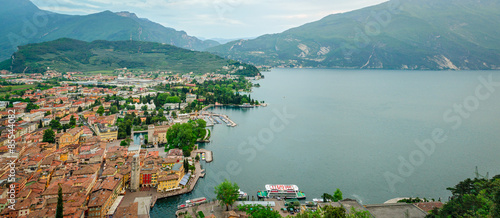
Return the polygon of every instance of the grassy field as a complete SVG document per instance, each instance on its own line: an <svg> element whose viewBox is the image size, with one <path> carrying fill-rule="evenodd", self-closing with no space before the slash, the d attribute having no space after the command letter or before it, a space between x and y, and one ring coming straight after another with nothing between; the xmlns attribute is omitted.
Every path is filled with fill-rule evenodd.
<svg viewBox="0 0 500 218"><path fill-rule="evenodd" d="M12 85L8 86L5 86L1 88L0 89L0 93L3 94L10 94L15 91L23 90L27 90L35 87L37 85ZM11 88L9 91L9 87Z"/></svg>
<svg viewBox="0 0 500 218"><path fill-rule="evenodd" d="M102 74L104 76L109 76L118 75L118 74L111 70L98 70L96 71L92 71L82 72L82 74L74 75L74 77L78 77L91 76L99 74Z"/></svg>

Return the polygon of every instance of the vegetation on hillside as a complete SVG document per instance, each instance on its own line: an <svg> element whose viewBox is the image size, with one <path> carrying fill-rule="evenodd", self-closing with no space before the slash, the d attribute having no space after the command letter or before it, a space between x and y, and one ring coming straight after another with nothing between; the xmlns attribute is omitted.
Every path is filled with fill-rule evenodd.
<svg viewBox="0 0 500 218"><path fill-rule="evenodd" d="M259 71L254 66L227 59L205 52L197 52L159 43L135 41L94 41L90 43L73 39L63 38L54 41L20 46L18 51L12 55L12 58L3 62L0 65L3 69L9 70L15 73L43 73L48 69L55 70L61 72L109 70L113 70L122 68L147 70L156 71L163 71L183 74L192 72L196 74L213 73L219 73L221 74L232 73L236 75L253 76L258 75Z"/></svg>
<svg viewBox="0 0 500 218"><path fill-rule="evenodd" d="M482 178L466 179L460 182L455 186L447 189L452 192L452 197L448 202L444 204L442 208L433 210L427 217L431 218L436 217L442 218L451 217L500 217L500 174L490 179L486 178Z"/></svg>
<svg viewBox="0 0 500 218"><path fill-rule="evenodd" d="M59 14L41 10L29 0L2 0L0 3L0 35L0 61L9 58L16 50L17 46L33 43L55 40L61 38L72 38L85 41L104 40L114 41L125 40L147 41L170 44L179 47L189 49L200 50L220 44L218 42L210 40L203 41L195 37L189 35L185 32L166 27L146 19L138 18L134 13L122 12L114 13L110 11L106 11L82 16L78 15L69 15Z"/></svg>
<svg viewBox="0 0 500 218"><path fill-rule="evenodd" d="M226 57L258 65L293 67L301 66L310 67L353 68L414 69L500 69L500 28L496 28L500 19L500 2L494 0L474 1L459 0L455 1L437 0L424 0L416 1L402 0L400 1L389 1L378 5L340 14L329 15L320 20L287 30L278 34L264 35L255 39L236 41L207 49L212 52Z"/></svg>

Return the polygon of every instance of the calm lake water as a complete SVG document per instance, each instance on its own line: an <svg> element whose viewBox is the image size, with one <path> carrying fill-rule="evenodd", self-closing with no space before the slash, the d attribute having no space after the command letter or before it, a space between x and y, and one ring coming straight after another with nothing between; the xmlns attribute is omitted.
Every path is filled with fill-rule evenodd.
<svg viewBox="0 0 500 218"><path fill-rule="evenodd" d="M489 173L490 177L500 173L500 86L486 87L482 85L491 76L493 81L500 81L500 71L398 71L364 70L298 69L274 69L270 72L264 72L265 79L259 81L261 88L255 88L251 97L269 103L268 107L245 109L218 108L213 111L227 115L239 125L233 128L222 125L213 126L211 142L203 146L214 152L214 162L202 165L207 172L206 178L201 179L193 192L183 196L159 200L151 212L151 217L173 217L177 206L186 200L198 197L214 198L213 188L227 177L251 196L263 189L265 184L296 184L307 195L307 199L319 198L325 192L332 194L338 187L343 193L343 197L356 199L363 204L377 204L396 197L423 197L447 200L449 193L445 188L453 186L465 178L473 177L477 165L481 174ZM419 147L417 141L424 145Z"/></svg>

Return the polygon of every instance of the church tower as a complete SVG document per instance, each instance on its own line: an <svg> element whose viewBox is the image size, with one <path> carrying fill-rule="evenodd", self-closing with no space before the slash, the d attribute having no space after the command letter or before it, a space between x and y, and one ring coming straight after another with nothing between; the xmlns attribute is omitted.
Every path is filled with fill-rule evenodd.
<svg viewBox="0 0 500 218"><path fill-rule="evenodd" d="M140 176L140 165L139 160L140 162L139 155L137 154L133 156L132 166L131 167L131 175L130 179L131 179L130 185L130 189L135 192L139 190Z"/></svg>

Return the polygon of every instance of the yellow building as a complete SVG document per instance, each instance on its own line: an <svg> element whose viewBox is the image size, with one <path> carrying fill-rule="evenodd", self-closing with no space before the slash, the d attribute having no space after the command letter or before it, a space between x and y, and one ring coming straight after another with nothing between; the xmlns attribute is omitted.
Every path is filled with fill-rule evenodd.
<svg viewBox="0 0 500 218"><path fill-rule="evenodd" d="M159 126L149 125L148 128L148 143L150 143L155 145L166 144L167 142L166 136L167 132L170 127L171 126L165 125Z"/></svg>
<svg viewBox="0 0 500 218"><path fill-rule="evenodd" d="M86 111L84 113L83 111L83 116L86 120L89 116L90 117L96 116L96 113L93 111Z"/></svg>
<svg viewBox="0 0 500 218"><path fill-rule="evenodd" d="M179 177L177 174L172 174L168 175L161 175L158 179L158 183L157 190L158 192L163 191L167 191L176 189L178 187Z"/></svg>
<svg viewBox="0 0 500 218"><path fill-rule="evenodd" d="M66 161L68 158L68 152L66 151L67 152L62 152L60 155L60 160L62 161Z"/></svg>
<svg viewBox="0 0 500 218"><path fill-rule="evenodd" d="M167 167L167 166L171 168L175 164L180 162L179 160L181 159L171 158L163 158L161 162L160 162L163 168Z"/></svg>
<svg viewBox="0 0 500 218"><path fill-rule="evenodd" d="M56 137L59 148L62 148L68 145L74 144L78 144L80 136L83 134L83 128L77 127L76 127L64 133L58 133Z"/></svg>
<svg viewBox="0 0 500 218"><path fill-rule="evenodd" d="M152 165L147 165L149 166L144 166L140 171L140 185L143 187L156 187L158 182L157 177L158 179L157 172L158 174L158 169Z"/></svg>
<svg viewBox="0 0 500 218"><path fill-rule="evenodd" d="M118 131L118 127L107 127L101 124L96 124L95 127L96 134L100 137L102 141L108 141L108 142L117 140Z"/></svg>
<svg viewBox="0 0 500 218"><path fill-rule="evenodd" d="M180 183L185 174L184 169L184 165L181 163L177 163L172 166L171 170L167 171L167 174L174 174L178 175L179 179L178 178L178 183Z"/></svg>

